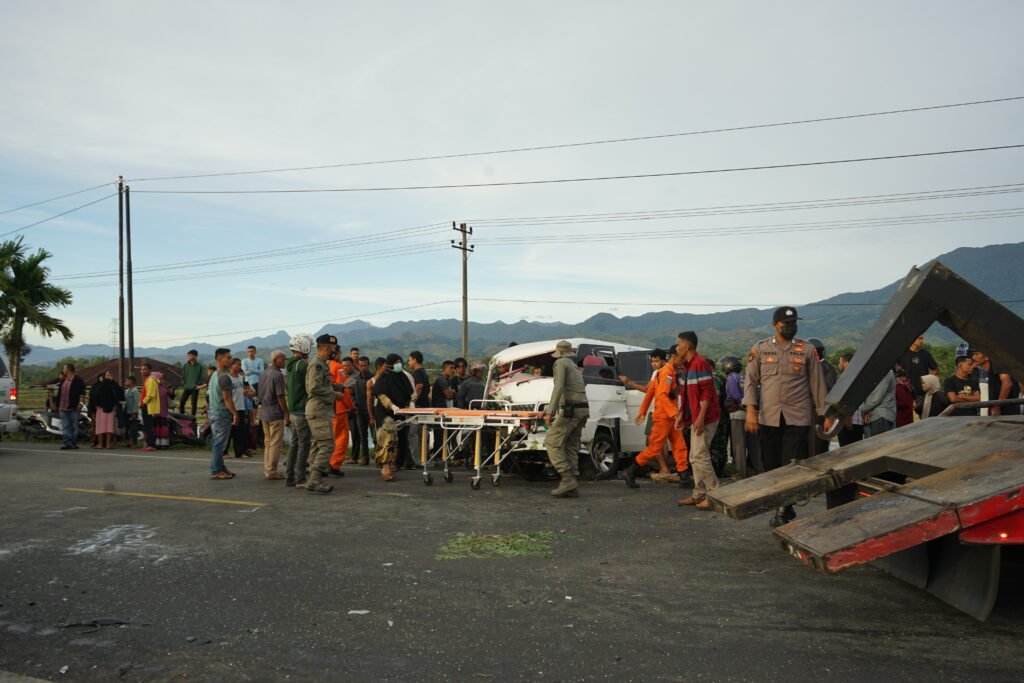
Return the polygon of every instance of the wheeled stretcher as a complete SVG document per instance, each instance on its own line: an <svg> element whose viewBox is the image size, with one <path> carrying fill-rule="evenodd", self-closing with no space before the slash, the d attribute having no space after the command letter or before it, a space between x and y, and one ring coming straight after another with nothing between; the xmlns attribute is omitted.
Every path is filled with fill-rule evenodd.
<svg viewBox="0 0 1024 683"><path fill-rule="evenodd" d="M544 417L543 412L475 408L467 409L445 408L407 408L396 411L395 415L407 425L417 424L422 426L419 447L425 485L432 485L432 476L428 468L431 463L439 462L443 465L444 479L448 484L454 481L450 463L458 452L458 437L462 435L463 441L473 435L473 462L474 474L470 486L475 490L480 488L484 470L493 465L494 471L491 475L491 483L495 486L499 485L501 476L501 464L519 442L524 440ZM428 432L439 427L443 437L430 448ZM488 399L487 406L504 403ZM488 442L484 443L485 435Z"/></svg>

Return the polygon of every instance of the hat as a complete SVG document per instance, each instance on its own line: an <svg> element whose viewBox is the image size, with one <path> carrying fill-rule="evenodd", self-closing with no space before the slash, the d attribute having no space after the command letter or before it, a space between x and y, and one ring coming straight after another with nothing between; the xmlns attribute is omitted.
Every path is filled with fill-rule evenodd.
<svg viewBox="0 0 1024 683"><path fill-rule="evenodd" d="M337 345L337 338L333 335L327 334L323 334L316 338L316 342L318 345L325 344L330 344Z"/></svg>
<svg viewBox="0 0 1024 683"><path fill-rule="evenodd" d="M800 319L795 308L788 306L783 306L775 309L772 318L772 323L795 321Z"/></svg>
<svg viewBox="0 0 1024 683"><path fill-rule="evenodd" d="M552 355L552 357L557 358L569 357L575 355L572 349L572 345L569 341L564 340L557 342L555 351Z"/></svg>

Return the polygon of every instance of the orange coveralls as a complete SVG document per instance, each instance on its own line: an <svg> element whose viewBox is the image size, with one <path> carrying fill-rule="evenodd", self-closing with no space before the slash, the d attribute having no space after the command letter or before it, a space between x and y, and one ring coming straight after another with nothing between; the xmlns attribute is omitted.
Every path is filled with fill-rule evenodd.
<svg viewBox="0 0 1024 683"><path fill-rule="evenodd" d="M334 469L340 469L346 459L350 437L348 413L354 406L349 388L343 390L344 399L335 402L335 415L332 425L335 447L330 460L330 467ZM329 363L329 368L332 382L339 385L344 384L347 380L343 364L332 359Z"/></svg>
<svg viewBox="0 0 1024 683"><path fill-rule="evenodd" d="M658 371L656 381L651 382L640 409L640 414L645 415L653 399L654 405L652 428L647 447L636 458L636 463L641 466L647 465L661 453L667 439L670 443L673 457L675 461L677 472L684 472L688 466L688 454L683 433L675 428L675 419L677 412L676 399L670 395L676 384L676 368L668 363Z"/></svg>

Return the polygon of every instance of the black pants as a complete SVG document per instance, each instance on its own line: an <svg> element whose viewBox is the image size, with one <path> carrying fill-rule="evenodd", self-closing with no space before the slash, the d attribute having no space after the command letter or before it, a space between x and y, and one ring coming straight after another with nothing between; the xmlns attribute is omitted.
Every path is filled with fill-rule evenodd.
<svg viewBox="0 0 1024 683"><path fill-rule="evenodd" d="M146 447L155 448L155 434L153 430L153 421L152 416L149 415L147 409L144 405L141 409L145 442Z"/></svg>
<svg viewBox="0 0 1024 683"><path fill-rule="evenodd" d="M863 425L853 425L849 427L843 427L838 434L838 440L841 447L859 441L863 439Z"/></svg>
<svg viewBox="0 0 1024 683"><path fill-rule="evenodd" d="M190 389L181 389L182 392L179 404L179 413L185 413L186 404L190 398L191 400L191 415L195 416L197 413L198 395L198 389L194 388Z"/></svg>
<svg viewBox="0 0 1024 683"><path fill-rule="evenodd" d="M761 458L766 472L775 469L794 460L802 460L808 458L809 432L810 427L786 425L784 418L780 418L780 425L776 427L760 425L759 429L760 437Z"/></svg>
<svg viewBox="0 0 1024 683"><path fill-rule="evenodd" d="M355 410L349 413L350 442L352 447L351 458L357 461L368 461L368 437L369 417L368 413Z"/></svg>
<svg viewBox="0 0 1024 683"><path fill-rule="evenodd" d="M238 410L238 423L231 428L230 441L233 445L233 451L236 458L241 457L250 447L250 436L248 422L249 412L242 410Z"/></svg>

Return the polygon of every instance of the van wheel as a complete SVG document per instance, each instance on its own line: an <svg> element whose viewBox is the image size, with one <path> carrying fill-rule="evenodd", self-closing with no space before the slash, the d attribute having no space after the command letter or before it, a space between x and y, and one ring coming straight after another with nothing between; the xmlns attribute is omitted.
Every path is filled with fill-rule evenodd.
<svg viewBox="0 0 1024 683"><path fill-rule="evenodd" d="M600 431L595 436L589 447L589 454L580 454L580 468L581 476L588 480L592 480L599 474L607 471L614 466L619 456L615 442L611 435L604 431Z"/></svg>

